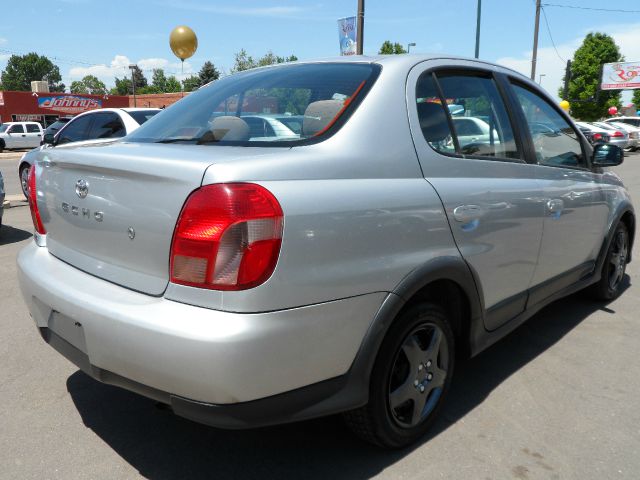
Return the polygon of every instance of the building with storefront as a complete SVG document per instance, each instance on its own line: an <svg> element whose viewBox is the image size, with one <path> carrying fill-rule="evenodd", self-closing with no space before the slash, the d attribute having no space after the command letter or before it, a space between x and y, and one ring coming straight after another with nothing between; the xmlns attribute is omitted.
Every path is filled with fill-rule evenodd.
<svg viewBox="0 0 640 480"><path fill-rule="evenodd" d="M23 121L37 121L45 127L53 123L60 117L69 117L93 109L111 107L129 107L129 96L75 94L11 91L0 91L0 122Z"/></svg>

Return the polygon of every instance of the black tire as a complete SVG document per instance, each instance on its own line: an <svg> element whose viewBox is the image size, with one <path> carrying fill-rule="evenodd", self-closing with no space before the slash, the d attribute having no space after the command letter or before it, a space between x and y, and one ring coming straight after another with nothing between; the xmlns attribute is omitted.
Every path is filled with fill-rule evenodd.
<svg viewBox="0 0 640 480"><path fill-rule="evenodd" d="M424 435L436 417L450 387L455 365L455 345L454 336L444 311L440 306L429 303L419 303L402 312L387 334L379 350L370 380L369 403L363 407L343 413L345 420L350 429L363 440L385 448L401 448L414 442ZM436 347L438 332L440 340Z"/></svg>
<svg viewBox="0 0 640 480"><path fill-rule="evenodd" d="M602 267L601 278L598 282L591 287L589 293L594 299L602 301L610 301L616 298L621 294L624 277L629 254L629 236L627 228L623 222L619 222L614 232Z"/></svg>
<svg viewBox="0 0 640 480"><path fill-rule="evenodd" d="M24 196L27 200L29 197L28 188L28 184L25 184L25 181L28 176L30 165L26 164L22 166L21 167L19 171L19 176L21 184L21 188ZM26 172L26 176L25 178L25 174Z"/></svg>

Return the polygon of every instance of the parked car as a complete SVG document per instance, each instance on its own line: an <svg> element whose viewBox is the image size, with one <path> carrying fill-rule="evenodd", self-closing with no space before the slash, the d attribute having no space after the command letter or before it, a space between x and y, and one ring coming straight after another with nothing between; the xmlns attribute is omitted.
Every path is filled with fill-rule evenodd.
<svg viewBox="0 0 640 480"><path fill-rule="evenodd" d="M45 133L42 145L24 154L19 162L18 173L23 193L28 199L28 177L29 169L34 162L40 150L61 146L72 143L81 142L85 145L96 143L100 143L124 136L132 132L161 110L149 108L104 108L89 111L78 115L63 124L57 133Z"/></svg>
<svg viewBox="0 0 640 480"><path fill-rule="evenodd" d="M595 145L597 143L608 143L611 139L604 129L597 129L582 125L580 123L576 123L579 129L587 139L591 145Z"/></svg>
<svg viewBox="0 0 640 480"><path fill-rule="evenodd" d="M623 123L631 125L640 128L640 117L632 117L621 116L617 117L612 117L608 119L604 120L604 122L608 123L612 122Z"/></svg>
<svg viewBox="0 0 640 480"><path fill-rule="evenodd" d="M295 133L280 120L267 115L243 115L241 118L249 125L250 131L250 136L256 140L262 140L267 141L271 139L280 139L285 138L292 139L296 139L300 138L300 135Z"/></svg>
<svg viewBox="0 0 640 480"><path fill-rule="evenodd" d="M594 134L598 133L604 136L605 134L608 138L607 143L611 143L621 148L625 148L628 144L628 139L625 139L624 134L619 130L613 130L606 128L601 127L594 123L590 122L576 122L576 125L580 128L586 128ZM614 139L613 136L614 131L618 131L618 134Z"/></svg>
<svg viewBox="0 0 640 480"><path fill-rule="evenodd" d="M0 174L0 230L2 226L3 211L4 209L3 205L5 197L4 182L3 177L1 171Z"/></svg>
<svg viewBox="0 0 640 480"><path fill-rule="evenodd" d="M627 133L629 137L629 141L627 149L631 151L636 151L640 145L640 128L639 128L627 123L617 122L606 122L606 124L616 129L621 130Z"/></svg>
<svg viewBox="0 0 640 480"><path fill-rule="evenodd" d="M591 122L591 124L597 127L604 129L609 132L610 139L609 143L614 144L624 149L629 147L630 143L629 134L624 130L620 128L617 128L607 123L603 122Z"/></svg>
<svg viewBox="0 0 640 480"><path fill-rule="evenodd" d="M166 403L176 415L218 427L242 428L296 421L342 412L349 426L364 439L392 449L420 439L440 412L454 376L457 357L478 354L555 300L588 287L593 299L612 300L623 291L635 233L635 213L622 179L608 168L622 163L623 151L610 143L591 146L555 100L526 77L501 66L474 60L422 56L390 55L276 65L230 75L194 92L120 141L107 144L42 150L28 178L35 239L18 254L21 292L43 339L92 377ZM242 112L278 95L270 113L304 115L300 137L268 140L252 135ZM468 116L484 119L495 132L479 154L463 153L446 100L454 98ZM212 117L224 104L232 114Z"/></svg>
<svg viewBox="0 0 640 480"><path fill-rule="evenodd" d="M4 150L32 148L39 145L43 135L43 131L41 125L36 122L7 122L0 124L0 153Z"/></svg>

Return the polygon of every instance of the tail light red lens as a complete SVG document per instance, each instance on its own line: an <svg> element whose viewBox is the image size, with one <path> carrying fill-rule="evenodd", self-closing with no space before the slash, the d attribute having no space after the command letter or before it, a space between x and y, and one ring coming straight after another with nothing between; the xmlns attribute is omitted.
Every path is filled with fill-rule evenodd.
<svg viewBox="0 0 640 480"><path fill-rule="evenodd" d="M603 137L602 136L600 133L594 133L592 138L593 138L594 141L597 141L602 140Z"/></svg>
<svg viewBox="0 0 640 480"><path fill-rule="evenodd" d="M614 137L624 137L624 134L620 131L614 131L611 136Z"/></svg>
<svg viewBox="0 0 640 480"><path fill-rule="evenodd" d="M251 288L265 282L274 271L280 250L283 227L283 212L276 198L264 186L248 183L206 185L193 192L186 200L176 226L171 249L170 276L173 283L218 290L241 290Z"/></svg>
<svg viewBox="0 0 640 480"><path fill-rule="evenodd" d="M34 227L37 233L44 235L46 234L46 230L44 227L38 207L37 202L37 195L36 180L35 165L30 168L28 177L28 181L29 197L28 197L31 214Z"/></svg>

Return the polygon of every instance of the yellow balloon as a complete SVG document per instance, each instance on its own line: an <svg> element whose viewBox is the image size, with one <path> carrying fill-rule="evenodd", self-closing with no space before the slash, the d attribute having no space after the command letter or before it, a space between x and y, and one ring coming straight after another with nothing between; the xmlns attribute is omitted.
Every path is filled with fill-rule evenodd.
<svg viewBox="0 0 640 480"><path fill-rule="evenodd" d="M562 100L559 105L564 111L568 111L570 107L570 103L566 100Z"/></svg>
<svg viewBox="0 0 640 480"><path fill-rule="evenodd" d="M178 26L171 31L169 40L170 46L174 54L183 61L193 55L197 49L198 44L195 32L187 26Z"/></svg>

